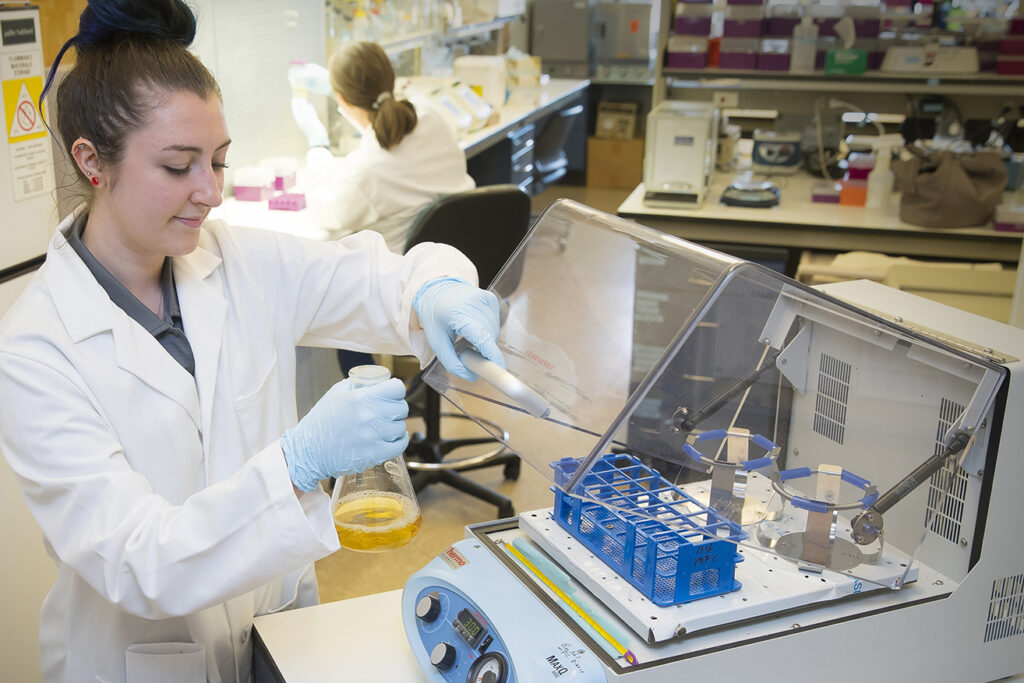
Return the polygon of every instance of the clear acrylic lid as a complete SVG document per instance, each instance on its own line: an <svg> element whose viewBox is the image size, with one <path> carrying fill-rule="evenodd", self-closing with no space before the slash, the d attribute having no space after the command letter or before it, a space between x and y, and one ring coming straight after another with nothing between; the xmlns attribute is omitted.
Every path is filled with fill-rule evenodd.
<svg viewBox="0 0 1024 683"><path fill-rule="evenodd" d="M992 360L898 326L873 313L861 311L766 268L728 256L564 199L549 206L491 286L502 302L501 346L509 372L548 402L550 414L536 418L488 383L462 381L435 362L424 375L427 382L467 415L485 418L508 431L507 446L563 493L673 525L676 502L700 519L699 530L800 564L846 573L883 585L900 587L917 559L925 558L947 576L963 576L969 564L935 528L952 503L957 475L966 459L983 461L993 402L1005 372ZM620 486L594 485L594 477L628 458L654 472L662 484L641 490L640 503ZM975 508L959 514L957 534L973 525ZM492 425L479 423L498 439Z"/></svg>

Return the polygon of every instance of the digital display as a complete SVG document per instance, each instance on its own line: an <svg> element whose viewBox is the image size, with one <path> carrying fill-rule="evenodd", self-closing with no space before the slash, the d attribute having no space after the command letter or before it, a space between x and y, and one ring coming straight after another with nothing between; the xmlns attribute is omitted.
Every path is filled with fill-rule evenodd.
<svg viewBox="0 0 1024 683"><path fill-rule="evenodd" d="M475 647L477 642L485 629L485 625L480 622L469 610L464 608L458 614L453 624L456 629L471 647Z"/></svg>

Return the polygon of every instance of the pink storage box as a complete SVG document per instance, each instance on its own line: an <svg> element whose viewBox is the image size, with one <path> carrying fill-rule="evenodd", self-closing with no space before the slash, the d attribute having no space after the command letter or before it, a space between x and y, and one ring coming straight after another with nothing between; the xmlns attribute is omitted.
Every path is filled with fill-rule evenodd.
<svg viewBox="0 0 1024 683"><path fill-rule="evenodd" d="M262 201L270 199L273 196L274 188L273 184L260 186L238 185L236 184L234 188L234 195L237 200L242 201Z"/></svg>
<svg viewBox="0 0 1024 683"><path fill-rule="evenodd" d="M306 204L305 195L301 193L285 193L276 196L270 199L268 205L269 209L276 210L285 210L298 211L306 208Z"/></svg>

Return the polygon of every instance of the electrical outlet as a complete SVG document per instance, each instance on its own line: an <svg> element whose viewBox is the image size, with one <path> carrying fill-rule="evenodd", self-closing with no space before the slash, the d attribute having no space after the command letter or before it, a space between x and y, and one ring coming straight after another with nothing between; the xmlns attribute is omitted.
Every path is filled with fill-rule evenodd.
<svg viewBox="0 0 1024 683"><path fill-rule="evenodd" d="M723 108L738 108L739 93L735 91L713 91L713 103L716 107Z"/></svg>

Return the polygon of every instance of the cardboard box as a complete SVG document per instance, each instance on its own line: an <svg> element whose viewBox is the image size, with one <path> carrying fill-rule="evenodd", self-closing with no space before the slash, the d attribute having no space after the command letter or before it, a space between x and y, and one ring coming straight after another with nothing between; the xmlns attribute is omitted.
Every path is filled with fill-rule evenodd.
<svg viewBox="0 0 1024 683"><path fill-rule="evenodd" d="M637 103L625 102L619 102L603 101L598 103L597 116L595 127L595 137L603 139L614 139L625 140L632 139L635 134L638 107Z"/></svg>
<svg viewBox="0 0 1024 683"><path fill-rule="evenodd" d="M643 174L644 140L639 138L626 140L612 140L589 137L587 145L586 183L587 187L599 187L631 190L641 183Z"/></svg>

